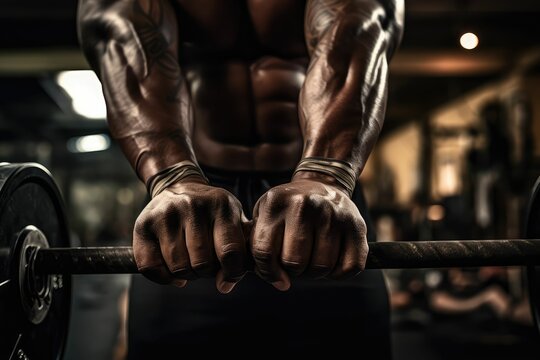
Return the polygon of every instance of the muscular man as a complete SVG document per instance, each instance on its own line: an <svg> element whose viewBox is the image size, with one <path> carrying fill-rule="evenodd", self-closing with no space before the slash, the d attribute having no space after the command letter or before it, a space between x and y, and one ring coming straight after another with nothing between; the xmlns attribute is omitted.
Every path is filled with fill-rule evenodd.
<svg viewBox="0 0 540 360"><path fill-rule="evenodd" d="M374 346L379 357L389 357L388 303L381 272L363 270L368 250L365 207L357 181L383 124L386 103L388 63L400 41L403 22L403 3L399 0L80 0L79 13L80 39L87 58L102 81L111 133L153 197L135 224L133 243L137 265L146 278L135 277L131 292L130 309L129 357L143 359L176 353L184 346L199 344L226 344L230 346L259 346L260 350L302 347L311 344L336 350Z"/></svg>

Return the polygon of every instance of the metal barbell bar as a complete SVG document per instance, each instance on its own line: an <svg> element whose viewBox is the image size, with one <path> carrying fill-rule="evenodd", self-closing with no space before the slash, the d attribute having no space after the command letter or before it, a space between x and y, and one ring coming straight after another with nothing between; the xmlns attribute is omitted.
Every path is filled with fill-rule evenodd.
<svg viewBox="0 0 540 360"><path fill-rule="evenodd" d="M0 358L10 358L14 353L36 359L57 359L61 357L68 332L71 295L71 274L105 274L138 272L131 247L70 248L69 231L61 197L54 180L46 169L36 164L0 165L0 316L2 323L0 330ZM527 266L528 291L536 323L540 325L540 240L468 240L371 243L366 268L426 268L504 266ZM524 236L536 239L540 238L540 179L531 193L524 223ZM250 270L254 264L248 264Z"/></svg>
<svg viewBox="0 0 540 360"><path fill-rule="evenodd" d="M484 266L523 266L540 264L540 239L506 239L504 240L477 240L394 242L387 242L369 243L370 249L366 265L366 269L415 268L477 267ZM34 270L35 274L97 274L134 273L138 272L131 247L80 247L78 248L39 248L35 255Z"/></svg>

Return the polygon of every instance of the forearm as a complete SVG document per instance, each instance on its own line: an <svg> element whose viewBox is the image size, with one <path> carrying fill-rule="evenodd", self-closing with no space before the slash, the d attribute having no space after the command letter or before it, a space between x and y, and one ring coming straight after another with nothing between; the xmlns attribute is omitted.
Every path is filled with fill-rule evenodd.
<svg viewBox="0 0 540 360"><path fill-rule="evenodd" d="M182 160L196 160L191 145L191 127L186 84L177 60L177 26L173 11L168 3L154 0L137 0L112 2L85 0L80 2L79 13L79 28L82 46L92 67L100 77L107 105L108 121L111 133L120 145L129 161L140 178L145 182L158 171Z"/></svg>
<svg viewBox="0 0 540 360"><path fill-rule="evenodd" d="M304 141L303 157L321 157L339 159L352 163L356 175L361 172L375 143L383 124L386 107L388 71L388 62L401 37L400 14L392 13L375 1L355 1L347 2L318 0L318 4L312 4L306 15L306 36L311 55L311 59L305 82L300 95L300 118Z"/></svg>

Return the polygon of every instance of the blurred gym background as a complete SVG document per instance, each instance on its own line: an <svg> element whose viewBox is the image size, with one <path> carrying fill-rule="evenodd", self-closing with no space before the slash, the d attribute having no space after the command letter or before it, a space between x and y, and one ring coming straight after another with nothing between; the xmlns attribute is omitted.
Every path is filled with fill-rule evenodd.
<svg viewBox="0 0 540 360"><path fill-rule="evenodd" d="M407 0L406 5L406 27L402 45L391 65L388 109L384 129L362 176L379 241L521 237L522 219L528 193L540 171L540 2L536 0ZM1 0L0 9L0 161L17 162L36 161L49 168L60 187L68 209L74 245L130 245L132 224L145 202L145 190L108 134L100 85L79 52L75 24L76 0ZM532 325L522 268L498 268L386 271L393 312L394 351L396 359L448 359L473 357L527 359L537 358L538 338ZM76 278L71 330L66 353L66 359L122 359L125 353L125 316L130 276L92 276Z"/></svg>

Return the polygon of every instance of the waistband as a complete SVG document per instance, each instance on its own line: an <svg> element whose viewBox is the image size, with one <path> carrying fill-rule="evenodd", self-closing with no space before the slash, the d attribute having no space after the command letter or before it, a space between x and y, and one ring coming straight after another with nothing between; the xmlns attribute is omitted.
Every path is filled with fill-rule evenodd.
<svg viewBox="0 0 540 360"><path fill-rule="evenodd" d="M243 171L223 169L213 167L202 164L199 164L205 175L211 178L226 178L230 179L239 178L267 179L284 180L289 181L292 177L294 169L283 171L255 171L257 170L249 171Z"/></svg>

